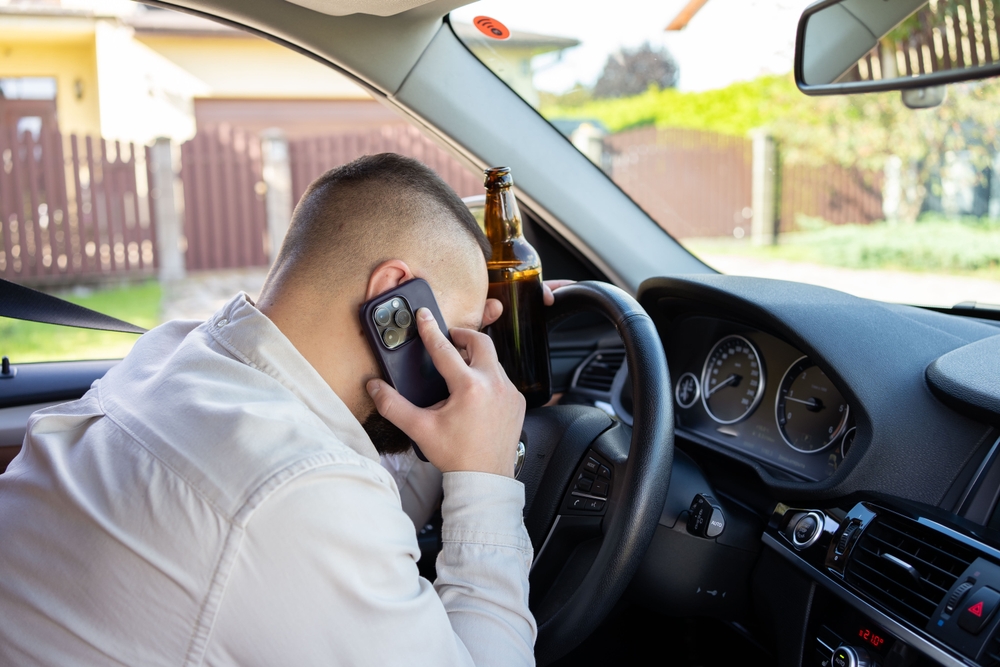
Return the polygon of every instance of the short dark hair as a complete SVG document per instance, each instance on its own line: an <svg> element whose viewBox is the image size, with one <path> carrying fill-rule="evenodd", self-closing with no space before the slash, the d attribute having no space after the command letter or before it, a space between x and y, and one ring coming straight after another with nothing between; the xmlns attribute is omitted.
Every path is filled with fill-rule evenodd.
<svg viewBox="0 0 1000 667"><path fill-rule="evenodd" d="M489 258L491 247L475 218L461 199L435 172L415 159L392 153L363 156L324 173L309 186L294 210L289 228L275 263L275 271L292 264L308 270L323 269L335 275L340 267L359 269L358 262L364 263L369 270L373 269L404 241L412 243L417 239L438 241L453 246L457 236L478 246L485 258Z"/></svg>

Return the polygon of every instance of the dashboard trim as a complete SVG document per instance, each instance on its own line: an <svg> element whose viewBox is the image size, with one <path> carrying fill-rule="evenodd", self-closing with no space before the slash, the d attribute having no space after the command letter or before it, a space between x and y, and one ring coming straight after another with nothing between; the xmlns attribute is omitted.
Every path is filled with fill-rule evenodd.
<svg viewBox="0 0 1000 667"><path fill-rule="evenodd" d="M682 427L678 426L674 430L676 435L694 443L713 450L727 457L748 465L758 471L764 471L771 475L776 471L793 477L795 481L815 482L798 472L781 467L770 462L762 462L743 453L737 448L712 439L701 433ZM721 432L723 427L717 429Z"/></svg>
<svg viewBox="0 0 1000 667"><path fill-rule="evenodd" d="M964 491L962 496L957 504L958 509L957 513L963 517L970 510L975 495L981 490L979 486L987 471L993 466L997 459L1000 448L1000 437L998 437L985 456Z"/></svg>
<svg viewBox="0 0 1000 667"><path fill-rule="evenodd" d="M902 624L847 589L834 579L807 562L773 536L766 532L762 536L763 543L771 548L816 582L841 600L872 619L890 632L928 657L948 667L969 667L971 663Z"/></svg>

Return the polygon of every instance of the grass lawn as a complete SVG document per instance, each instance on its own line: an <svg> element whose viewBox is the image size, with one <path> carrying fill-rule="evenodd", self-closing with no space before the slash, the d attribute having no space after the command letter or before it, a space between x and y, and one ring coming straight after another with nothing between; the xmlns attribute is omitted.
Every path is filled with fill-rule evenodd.
<svg viewBox="0 0 1000 667"><path fill-rule="evenodd" d="M82 329L0 318L0 355L8 356L14 364L41 361L121 358L130 350L137 339L136 335ZM61 298L146 328L150 328L160 324L161 287L157 281L151 281L144 284L95 290L87 295L60 293Z"/></svg>
<svg viewBox="0 0 1000 667"><path fill-rule="evenodd" d="M777 259L858 269L887 269L967 275L1000 281L1000 223L950 221L929 219L908 225L883 223L832 226L813 223L813 229L782 234L777 245L753 246L748 239L737 240L732 238L682 240L683 245L697 255L732 254L763 259Z"/></svg>

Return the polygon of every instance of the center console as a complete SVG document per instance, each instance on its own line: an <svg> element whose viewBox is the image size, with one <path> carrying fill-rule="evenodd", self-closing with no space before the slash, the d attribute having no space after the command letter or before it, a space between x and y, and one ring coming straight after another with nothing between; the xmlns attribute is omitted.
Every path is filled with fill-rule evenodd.
<svg viewBox="0 0 1000 667"><path fill-rule="evenodd" d="M974 529L959 530L910 510L860 502L847 513L777 506L763 541L818 584L810 608L802 664L820 667L903 667L933 665L1000 667L1000 552L979 539Z"/></svg>

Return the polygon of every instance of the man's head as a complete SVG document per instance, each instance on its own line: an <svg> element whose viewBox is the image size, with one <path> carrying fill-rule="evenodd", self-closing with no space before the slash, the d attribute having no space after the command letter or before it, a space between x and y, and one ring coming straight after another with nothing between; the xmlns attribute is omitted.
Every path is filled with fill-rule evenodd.
<svg viewBox="0 0 1000 667"><path fill-rule="evenodd" d="M392 153L363 157L327 172L311 184L296 207L286 237L262 291L258 304L320 373L368 430L380 451L403 449L408 440L378 415L365 389L366 380L379 376L378 366L361 329L358 314L359 305L415 277L424 278L431 285L447 325L477 329L482 326L488 286L485 259L490 246L467 207L448 185L422 163Z"/></svg>

